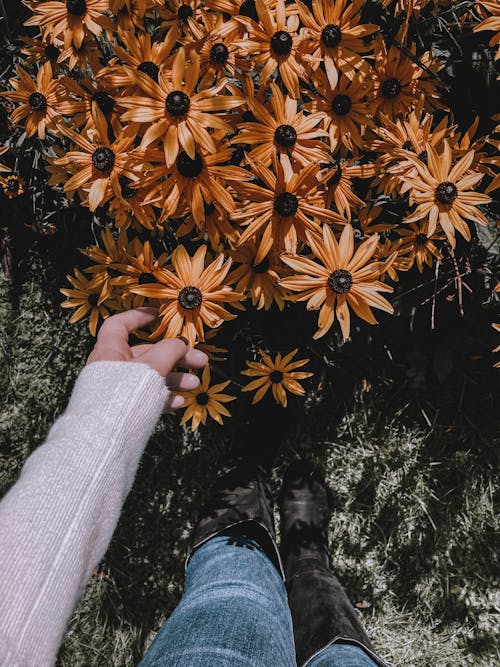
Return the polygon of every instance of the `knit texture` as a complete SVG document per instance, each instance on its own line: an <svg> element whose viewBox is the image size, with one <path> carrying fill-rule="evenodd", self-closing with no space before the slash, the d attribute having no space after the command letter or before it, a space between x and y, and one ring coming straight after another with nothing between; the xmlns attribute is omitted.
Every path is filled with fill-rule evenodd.
<svg viewBox="0 0 500 667"><path fill-rule="evenodd" d="M123 504L132 486L141 456L168 399L169 391L161 374L144 363L124 361L96 361L84 367L77 379L66 410L51 427L45 442L28 457L18 480L0 502L0 667L49 667L55 664L58 649L74 608L94 568L104 556L117 524Z"/></svg>

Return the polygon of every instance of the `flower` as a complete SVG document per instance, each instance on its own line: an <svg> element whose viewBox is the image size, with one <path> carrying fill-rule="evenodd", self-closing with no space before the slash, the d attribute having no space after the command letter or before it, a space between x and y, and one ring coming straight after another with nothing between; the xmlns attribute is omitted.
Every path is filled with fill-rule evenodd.
<svg viewBox="0 0 500 667"><path fill-rule="evenodd" d="M150 4L149 0L109 0L109 10L112 16L114 23L114 29L116 33L121 34L130 32L134 33L136 29L142 32L145 30L144 23L144 19L147 9Z"/></svg>
<svg viewBox="0 0 500 667"><path fill-rule="evenodd" d="M58 68L58 60L61 54L61 48L63 44L62 40L58 39L50 40L48 38L42 39L34 39L28 36L20 36L20 38L27 46L21 50L21 53L27 56L26 63L31 64L35 63L39 65L50 62L54 73Z"/></svg>
<svg viewBox="0 0 500 667"><path fill-rule="evenodd" d="M431 267L433 263L434 259L442 259L441 253L436 246L434 241L439 240L443 240L445 234L439 233L435 233L428 237L426 229L426 225L420 226L415 223L410 223L408 228L400 227L397 231L402 240L402 242L398 249L398 255L406 256L409 261L409 269L416 262L418 270L421 274L425 265Z"/></svg>
<svg viewBox="0 0 500 667"><path fill-rule="evenodd" d="M296 371L295 369L302 367L310 361L306 359L292 361L298 351L297 347L284 357L279 352L273 361L271 357L260 349L261 362L246 361L248 368L240 372L244 375L257 378L248 383L241 391L245 392L257 390L252 400L252 404L259 402L271 387L274 400L287 408L287 391L296 395L303 396L305 391L298 380L302 380L312 376L312 372Z"/></svg>
<svg viewBox="0 0 500 667"><path fill-rule="evenodd" d="M469 190L482 179L483 173L468 173L475 156L473 149L465 155L452 167L452 152L448 141L444 140L443 150L439 155L431 144L427 144L426 149L428 160L428 166L416 157L408 157L416 168L419 175L414 177L406 176L402 191L410 190L410 201L417 204L415 211L405 218L404 222L414 222L428 219L429 225L427 235L432 236L439 224L445 233L451 246L455 248L455 229L466 239L470 241L471 235L465 219L472 220L487 226L487 221L483 214L476 208L477 205L491 202L491 198L487 195Z"/></svg>
<svg viewBox="0 0 500 667"><path fill-rule="evenodd" d="M67 76L62 76L59 80L65 93L65 98L59 105L59 110L62 115L71 117L73 123L78 128L87 127L93 127L93 110L97 107L107 119L110 124L115 136L120 136L123 127L119 121L119 113L113 89L108 81L103 78L96 84L89 78L85 76L79 82Z"/></svg>
<svg viewBox="0 0 500 667"><path fill-rule="evenodd" d="M64 39L64 48L67 49L72 42L76 48L81 47L85 37L89 33L96 35L100 35L104 26L109 29L112 25L109 18L104 15L108 7L108 0L52 0L35 2L24 2L33 11L33 15L23 25L37 27L41 29L44 36L52 39L60 37Z"/></svg>
<svg viewBox="0 0 500 667"><path fill-rule="evenodd" d="M278 72L288 93L295 99L300 98L299 77L307 81L307 73L297 59L299 46L301 38L298 32L299 20L297 14L290 14L287 19L284 0L278 0L275 10L271 10L263 0L256 0L255 5L259 21L258 23L240 14L235 18L247 27L248 37L236 43L241 49L242 55L251 55L256 65L262 68L260 72L260 84L265 84L275 72Z"/></svg>
<svg viewBox="0 0 500 667"><path fill-rule="evenodd" d="M52 66L48 62L39 67L35 82L22 67L16 65L17 78L9 79L14 91L2 92L2 97L23 103L11 113L12 121L16 124L25 119L26 136L30 137L36 134L41 140L45 139L46 129L54 129L56 120L61 116L58 107L61 100L62 93L59 81L53 78Z"/></svg>
<svg viewBox="0 0 500 667"><path fill-rule="evenodd" d="M331 150L336 151L340 145L353 152L364 146L363 134L365 126L372 124L368 117L370 108L366 99L368 88L366 80L361 75L356 75L351 81L345 76L340 77L337 86L332 89L325 74L322 70L317 70L311 77L313 83L317 92L310 92L312 101L304 105L305 110L315 113L321 113L324 118L324 127L329 133Z"/></svg>
<svg viewBox="0 0 500 667"><path fill-rule="evenodd" d="M123 96L119 102L127 109L121 120L147 123L148 127L142 139L141 148L146 147L158 139L162 138L166 165L172 166L180 152L184 151L190 159L195 160L196 146L202 146L209 152L216 153L216 147L212 138L205 128L218 128L226 131L230 131L230 126L220 118L207 112L231 109L243 103L243 99L235 95L217 95L226 85L226 80L222 79L216 86L195 93L199 72L199 56L194 52L190 53L191 62L186 62L184 48L180 47L174 59L171 72L159 72L158 84L145 74L139 71L130 72L134 82L150 97L132 96Z"/></svg>
<svg viewBox="0 0 500 667"><path fill-rule="evenodd" d="M280 267L277 262L272 262L270 257L266 257L259 263L255 262L258 246L255 242L249 241L236 249L230 250L230 255L234 262L239 264L228 276L227 280L228 284L235 284L235 289L239 292L248 294L252 301L252 305L258 309L269 310L274 300L281 311L284 307L284 290L278 283L280 276Z"/></svg>
<svg viewBox="0 0 500 667"><path fill-rule="evenodd" d="M195 218L194 214L190 213L176 231L177 237L182 237L190 233L196 228L198 235L195 239L203 239L209 241L213 249L217 251L222 241L235 241L237 236L237 231L231 224L229 217L229 212L225 210L221 211L212 203L203 202L203 208L204 214L203 219L199 219Z"/></svg>
<svg viewBox="0 0 500 667"><path fill-rule="evenodd" d="M144 228L154 232L163 230L163 226L158 220L157 213L151 204L144 203L145 198L150 194L150 188L138 187L126 177L122 176L119 181L121 196L113 195L108 204L108 210L109 214L113 219L116 227L127 229L131 227L139 231Z"/></svg>
<svg viewBox="0 0 500 667"><path fill-rule="evenodd" d="M235 400L236 397L221 393L231 382L228 381L210 386L210 367L207 363L203 371L200 385L194 390L187 392L176 392L176 394L184 397L184 404L185 410L180 423L182 425L186 423L191 419L191 430L193 431L197 429L200 423L205 425L208 415L222 426L223 422L222 416L230 417L232 415L223 404Z"/></svg>
<svg viewBox="0 0 500 667"><path fill-rule="evenodd" d="M202 29L197 20L200 15L200 0L169 0L165 2L161 0L155 0L154 7L159 16L164 19L160 27L162 29L167 29L167 33L172 33L177 40L191 36L198 40L202 35Z"/></svg>
<svg viewBox="0 0 500 667"><path fill-rule="evenodd" d="M70 318L69 322L74 323L82 319L90 311L89 327L92 337L96 335L97 324L100 316L105 319L110 315L109 310L103 305L98 305L101 289L99 281L95 277L89 280L76 268L74 268L75 276L67 275L67 278L74 287L74 289L60 288L60 292L69 298L59 304L64 308L77 308Z"/></svg>
<svg viewBox="0 0 500 667"><path fill-rule="evenodd" d="M437 106L445 108L439 101L439 95L437 90L441 83L428 73L433 74L444 66L434 58L431 52L427 52L421 55L419 59L425 69L408 57L398 47L391 45L388 51L383 39L377 39L374 46L375 54L374 68L370 76L373 82L371 110L373 114L380 112L391 118L408 113L417 103L423 92L427 106ZM415 46L409 53L415 54Z"/></svg>
<svg viewBox="0 0 500 667"><path fill-rule="evenodd" d="M366 75L369 70L368 62L360 55L369 51L370 47L362 40L380 29L377 25L369 24L359 24L360 12L363 5L363 0L355 0L351 3L346 0L318 0L311 3L311 11L302 1L296 0L300 18L305 27L306 37L301 45L301 51L305 54L302 59L311 63L314 71L323 62L331 89L335 88L338 82L339 70L350 79L354 78L356 71L362 72Z"/></svg>
<svg viewBox="0 0 500 667"><path fill-rule="evenodd" d="M273 81L269 87L271 92L270 103L271 111L254 99L248 99L246 103L256 119L255 122L245 122L238 124L239 133L231 139L233 144L249 144L252 148L248 154L251 159L259 162L268 168L271 164L273 154L278 154L282 165L288 178L293 174L292 161L297 161L304 167L311 163L327 159L327 146L319 139L327 135L324 131L316 127L322 120L323 116L317 113L304 116L303 111L297 112L297 101L284 95Z"/></svg>
<svg viewBox="0 0 500 667"><path fill-rule="evenodd" d="M312 338L316 339L325 335L331 327L336 315L340 323L344 340L350 336L350 308L362 319L372 324L377 323L370 306L392 313L394 308L378 292L393 292L392 287L385 285L376 279L387 270L392 258L385 262L369 262L376 249L380 236L375 233L362 243L354 251L354 233L351 225L345 225L338 243L329 225L323 225L323 239L306 231L308 242L314 254L321 264L303 256L282 255L282 260L299 274L281 280L280 284L286 288L299 293L292 299L298 301L307 301L307 310L320 310L318 323L319 328Z"/></svg>
<svg viewBox="0 0 500 667"><path fill-rule="evenodd" d="M166 339L181 334L188 339L190 346L194 346L195 342L204 340L204 326L215 328L221 325L223 321L237 317L225 310L221 303L240 301L243 296L223 283L231 265L231 259L225 261L222 253L204 269L204 264L207 246L202 245L191 259L183 245L179 245L172 255L173 272L163 268L156 272L157 284L144 284L129 288L131 292L160 300L159 315L160 323L151 336L163 335Z"/></svg>
<svg viewBox="0 0 500 667"><path fill-rule="evenodd" d="M244 169L228 164L231 157L231 149L223 143L217 142L215 153L208 153L205 148L197 147L193 160L185 151L179 152L172 167L167 167L163 164L156 165L145 183L152 186L145 203L161 202L162 211L158 222L163 223L167 217L183 215L190 210L196 224L202 227L211 211L211 204L223 215L233 210L235 206L233 196L227 189L227 183L248 180L252 175ZM158 151L148 150L147 155L149 159L159 159Z"/></svg>
<svg viewBox="0 0 500 667"><path fill-rule="evenodd" d="M299 239L305 242L305 231L319 229L319 221L345 224L344 220L337 214L324 208L315 176L318 166L312 163L286 181L284 169L273 155L274 173L262 165L248 159L253 173L263 182L263 186L252 183L240 183L238 195L251 201L245 204L232 213L231 218L247 226L239 238L238 246L262 233L254 263L260 263L272 249L278 254L284 250L292 253L296 252Z"/></svg>
<svg viewBox="0 0 500 667"><path fill-rule="evenodd" d="M64 128L64 132L82 151L70 151L61 157L52 160L53 164L59 167L63 167L68 173L76 172L64 183L64 191L71 197L76 190L82 189L88 198L82 203L88 206L91 211L104 204L112 195L121 196L120 177L126 177L134 181L138 181L140 177L132 170L140 165L140 160L131 152L136 134L135 126L129 125L118 138L111 142L108 136L108 127L106 119L98 107L94 107L92 114L94 128L87 133L88 138L69 128ZM53 184L61 179L60 172L56 172L49 182Z"/></svg>
<svg viewBox="0 0 500 667"><path fill-rule="evenodd" d="M2 188L4 195L9 199L13 199L18 197L24 194L26 182L23 178L14 174L10 174L6 177L0 177L0 184ZM2 168L0 171L4 171L3 166L4 165L0 165Z"/></svg>

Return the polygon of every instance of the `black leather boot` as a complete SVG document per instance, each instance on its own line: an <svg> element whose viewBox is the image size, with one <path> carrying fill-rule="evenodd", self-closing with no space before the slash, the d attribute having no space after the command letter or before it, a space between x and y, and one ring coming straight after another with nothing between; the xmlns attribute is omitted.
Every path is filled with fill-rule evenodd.
<svg viewBox="0 0 500 667"><path fill-rule="evenodd" d="M313 464L306 461L297 461L291 465L285 476L280 497L281 537L281 554L284 565L289 601L293 621L298 667L306 665L313 656L334 642L351 643L361 647L379 666L388 667L374 652L372 645L359 619L358 613L349 600L340 583L329 569L328 538L328 526L331 515L331 506L326 485L314 472Z"/></svg>
<svg viewBox="0 0 500 667"><path fill-rule="evenodd" d="M255 539L258 542L284 579L284 572L279 550L276 543L272 497L269 484L273 463L283 445L295 432L298 415L297 404L292 401L286 410L269 399L254 406L249 405L247 411L239 417L233 437L233 445L228 457L228 462L220 471L207 504L202 510L192 536L192 545L186 564L194 551L212 537L230 532L237 538L238 534Z"/></svg>

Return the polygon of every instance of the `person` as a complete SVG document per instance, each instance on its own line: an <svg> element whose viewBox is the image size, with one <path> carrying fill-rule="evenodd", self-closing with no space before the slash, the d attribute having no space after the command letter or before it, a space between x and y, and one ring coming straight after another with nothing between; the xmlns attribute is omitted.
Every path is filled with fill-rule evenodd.
<svg viewBox="0 0 500 667"><path fill-rule="evenodd" d="M137 308L108 317L99 329L96 344L74 385L66 410L53 424L44 443L27 458L18 480L0 501L0 667L48 667L54 665L68 622L93 570L105 554L146 445L162 412L178 410L184 400L171 390L192 391L200 381L193 375L176 369L201 369L209 360L203 352L189 348L182 338L129 346L129 335L157 319L157 309ZM201 511L186 564L184 595L140 662L140 667L297 667L370 667L386 664L374 651L354 609L328 564L327 529L331 511L326 487L309 462L295 461L285 476L280 497L281 525L281 549L277 548L269 481L272 457L260 460L237 447L216 479L209 504Z"/></svg>

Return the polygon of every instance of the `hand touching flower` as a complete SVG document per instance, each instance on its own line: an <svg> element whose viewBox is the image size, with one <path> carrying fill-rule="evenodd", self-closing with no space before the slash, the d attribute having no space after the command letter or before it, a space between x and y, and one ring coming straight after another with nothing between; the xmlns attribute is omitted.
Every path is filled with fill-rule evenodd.
<svg viewBox="0 0 500 667"><path fill-rule="evenodd" d="M187 369L196 369L204 367L209 362L206 354L198 350L189 349L184 339L180 338L165 339L153 344L139 344L131 347L128 342L129 335L138 329L155 321L158 315L157 308L143 307L116 314L106 319L99 330L96 343L87 360L87 364L97 361L119 361L142 362L154 369L164 377L169 388L174 391L190 391L199 386L199 380L196 376L181 372L174 372L173 369L178 365ZM181 407L184 401L183 396L170 396L165 409L175 410Z"/></svg>

